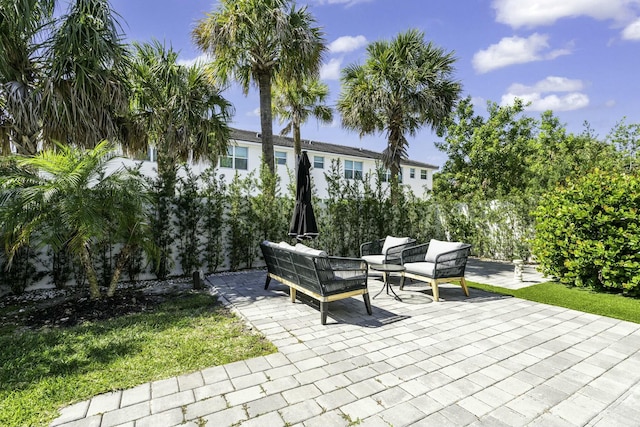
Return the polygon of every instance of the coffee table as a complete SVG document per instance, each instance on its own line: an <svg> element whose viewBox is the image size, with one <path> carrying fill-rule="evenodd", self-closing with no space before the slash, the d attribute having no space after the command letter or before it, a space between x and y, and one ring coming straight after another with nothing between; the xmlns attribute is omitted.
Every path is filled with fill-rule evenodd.
<svg viewBox="0 0 640 427"><path fill-rule="evenodd" d="M402 301L400 297L395 293L390 285L389 281L390 273L401 273L405 271L405 267L401 265L393 264L369 264L369 268L376 271L382 272L383 276L384 284L382 288L373 298L375 299L385 289L388 296L390 290L394 297L397 301Z"/></svg>

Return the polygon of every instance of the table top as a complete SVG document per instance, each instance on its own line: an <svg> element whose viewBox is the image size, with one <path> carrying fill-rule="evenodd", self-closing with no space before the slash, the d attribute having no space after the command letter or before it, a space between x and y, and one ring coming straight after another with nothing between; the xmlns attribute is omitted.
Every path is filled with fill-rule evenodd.
<svg viewBox="0 0 640 427"><path fill-rule="evenodd" d="M370 266L369 267L374 270L384 272L401 272L405 270L405 268L403 265L393 264L378 264L372 263L368 265Z"/></svg>

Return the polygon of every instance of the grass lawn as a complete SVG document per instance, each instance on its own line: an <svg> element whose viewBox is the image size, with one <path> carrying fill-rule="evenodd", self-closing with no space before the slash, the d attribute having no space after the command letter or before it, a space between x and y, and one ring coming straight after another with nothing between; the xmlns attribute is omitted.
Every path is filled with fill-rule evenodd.
<svg viewBox="0 0 640 427"><path fill-rule="evenodd" d="M547 282L515 290L470 282L466 282L470 287L505 295L509 295L523 299L567 308L628 321L640 324L640 299L635 299L613 294L598 293L588 290L575 287L571 288L555 282Z"/></svg>
<svg viewBox="0 0 640 427"><path fill-rule="evenodd" d="M247 331L244 324L220 305L215 297L205 294L192 293L181 295L147 313L127 315L106 321L98 321L67 328L54 328L22 331L2 328L0 335L0 426L45 426L57 416L57 410L66 405L109 391L128 388L147 382L275 352L275 347L261 336Z"/></svg>

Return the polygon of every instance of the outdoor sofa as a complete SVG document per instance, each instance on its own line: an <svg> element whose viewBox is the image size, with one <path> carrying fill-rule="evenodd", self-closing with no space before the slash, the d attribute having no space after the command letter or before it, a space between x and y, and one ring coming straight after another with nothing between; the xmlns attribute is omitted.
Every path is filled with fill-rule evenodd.
<svg viewBox="0 0 640 427"><path fill-rule="evenodd" d="M295 247L284 242L278 243L263 241L260 245L267 269L267 276L264 289L268 289L270 280L274 279L285 285L289 286L291 303L295 301L297 291L312 297L320 302L321 324L326 325L329 302L354 296L362 295L367 313L372 314L367 284L368 276L368 264L361 259L329 256L323 251L316 250L299 243Z"/></svg>
<svg viewBox="0 0 640 427"><path fill-rule="evenodd" d="M464 276L467 262L471 249L471 245L460 242L449 242L432 239L429 243L417 245L401 250L401 264L405 267L400 284L400 290L404 289L404 282L406 278L414 279L428 282L431 286L434 300L439 302L439 294L438 283L444 283L459 282L467 298L469 293Z"/></svg>

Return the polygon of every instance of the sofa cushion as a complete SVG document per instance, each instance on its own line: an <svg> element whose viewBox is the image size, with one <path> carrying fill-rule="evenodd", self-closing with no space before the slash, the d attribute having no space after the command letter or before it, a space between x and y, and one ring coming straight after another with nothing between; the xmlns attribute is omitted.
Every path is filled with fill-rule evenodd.
<svg viewBox="0 0 640 427"><path fill-rule="evenodd" d="M295 250L294 246L293 246L288 243L284 241L281 241L281 242L277 244L281 248L293 251Z"/></svg>
<svg viewBox="0 0 640 427"><path fill-rule="evenodd" d="M411 273L422 276L433 278L435 271L435 264L431 262L422 261L424 262L419 262L405 263L404 265L406 273Z"/></svg>
<svg viewBox="0 0 640 427"><path fill-rule="evenodd" d="M383 246L381 251L382 255L386 255L388 250L393 247L409 243L411 239L409 238L411 237L399 237L387 236L385 239Z"/></svg>
<svg viewBox="0 0 640 427"><path fill-rule="evenodd" d="M361 257L361 258L366 261L370 264L383 264L385 260L385 255L365 255Z"/></svg>
<svg viewBox="0 0 640 427"><path fill-rule="evenodd" d="M442 253L451 251L462 248L465 244L461 242L449 242L431 239L428 248L427 252L425 256L425 261L431 263L435 263L436 256ZM439 258L438 262L450 261L456 258L456 254L454 253Z"/></svg>
<svg viewBox="0 0 640 427"><path fill-rule="evenodd" d="M319 256L326 257L329 255L324 251L311 248L301 243L297 243L294 248L296 252L313 256Z"/></svg>

